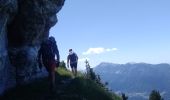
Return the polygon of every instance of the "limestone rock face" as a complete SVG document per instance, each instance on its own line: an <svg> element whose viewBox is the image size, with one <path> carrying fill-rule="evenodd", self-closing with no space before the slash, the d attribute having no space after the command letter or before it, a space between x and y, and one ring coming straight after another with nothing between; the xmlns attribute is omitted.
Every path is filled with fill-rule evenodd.
<svg viewBox="0 0 170 100"><path fill-rule="evenodd" d="M15 68L11 66L10 61L9 63L8 51L8 47L7 49L8 45L7 32L7 25L10 23L14 16L17 11L18 5L17 6L17 1L15 0L1 0L0 3L0 94L3 93L4 90L10 87L15 85L16 81L15 80Z"/></svg>
<svg viewBox="0 0 170 100"><path fill-rule="evenodd" d="M32 79L32 77L36 75L37 71L37 52L39 48L40 43L49 36L49 29L57 23L57 18L56 14L60 11L63 5L65 0L0 0L0 94L6 89L17 84L21 84Z"/></svg>

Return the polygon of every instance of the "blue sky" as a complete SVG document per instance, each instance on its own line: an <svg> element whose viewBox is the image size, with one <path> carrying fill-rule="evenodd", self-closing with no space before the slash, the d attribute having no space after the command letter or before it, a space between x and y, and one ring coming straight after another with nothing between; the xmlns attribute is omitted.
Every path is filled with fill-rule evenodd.
<svg viewBox="0 0 170 100"><path fill-rule="evenodd" d="M143 62L155 64L158 63L170 63L170 5L170 0L106 0L102 1L98 0L66 0L65 4L62 10L58 14L58 23L50 30L50 34L56 38L60 52L61 59L65 61L68 54L68 49L71 48L77 53L80 59L79 65L79 69L83 69L85 65L84 64L84 59L87 58L89 59L91 66L95 66L101 62L123 63L132 62Z"/></svg>

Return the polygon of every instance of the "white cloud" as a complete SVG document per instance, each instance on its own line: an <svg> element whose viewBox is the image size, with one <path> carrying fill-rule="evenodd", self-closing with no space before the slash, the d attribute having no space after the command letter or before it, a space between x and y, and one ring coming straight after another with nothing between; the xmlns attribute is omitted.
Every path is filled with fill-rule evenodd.
<svg viewBox="0 0 170 100"><path fill-rule="evenodd" d="M94 54L99 54L104 52L104 48L90 48L85 52L83 52L83 55Z"/></svg>
<svg viewBox="0 0 170 100"><path fill-rule="evenodd" d="M96 48L90 48L85 52L81 53L84 55L96 54L100 54L106 52L117 51L119 49L115 48L105 48L100 47Z"/></svg>
<svg viewBox="0 0 170 100"><path fill-rule="evenodd" d="M106 51L108 52L113 51L117 51L119 49L115 48L110 48L112 49L107 48Z"/></svg>

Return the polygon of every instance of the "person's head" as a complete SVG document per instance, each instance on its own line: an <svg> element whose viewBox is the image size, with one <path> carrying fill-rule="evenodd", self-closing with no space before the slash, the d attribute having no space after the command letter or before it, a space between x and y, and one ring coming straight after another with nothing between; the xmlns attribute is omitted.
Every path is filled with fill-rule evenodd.
<svg viewBox="0 0 170 100"><path fill-rule="evenodd" d="M72 54L73 52L73 50L71 49L69 49L69 54Z"/></svg>
<svg viewBox="0 0 170 100"><path fill-rule="evenodd" d="M56 43L56 41L54 37L52 36L50 36L49 39L49 41L53 42L51 43Z"/></svg>

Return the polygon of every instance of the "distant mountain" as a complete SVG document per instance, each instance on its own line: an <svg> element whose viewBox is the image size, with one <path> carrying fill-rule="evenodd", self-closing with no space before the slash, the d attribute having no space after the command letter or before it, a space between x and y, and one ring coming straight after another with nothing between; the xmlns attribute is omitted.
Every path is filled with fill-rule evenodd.
<svg viewBox="0 0 170 100"><path fill-rule="evenodd" d="M158 90L161 94L165 100L170 100L170 65L165 63L160 64L156 64L138 63L134 63L120 64L106 63L102 63L97 66L94 69L95 72L100 75L102 80L109 83L109 88L118 93L124 92L124 93L128 94L129 98L129 100L148 100L148 97L151 91L154 89Z"/></svg>

